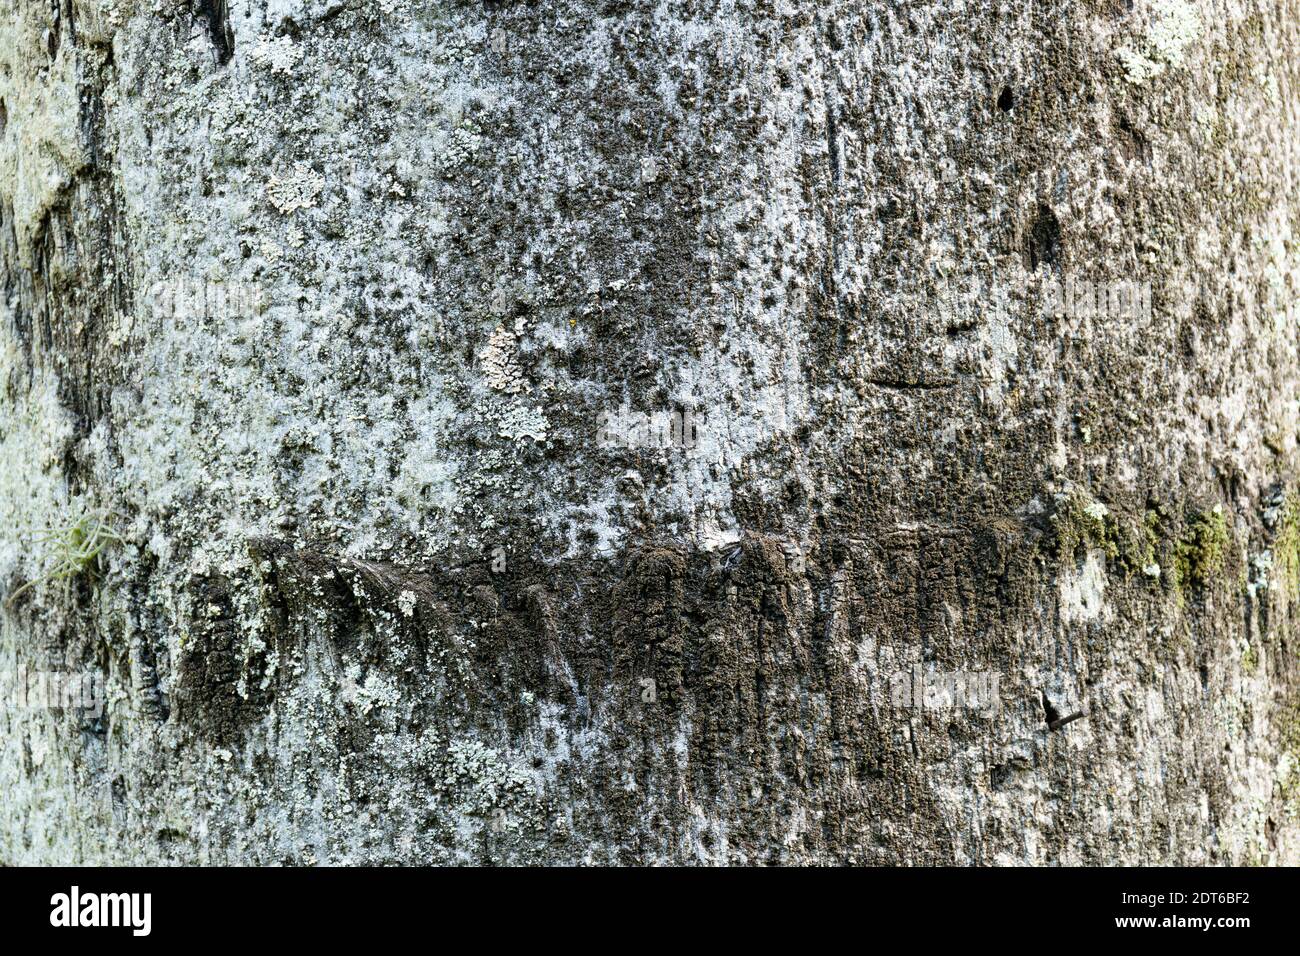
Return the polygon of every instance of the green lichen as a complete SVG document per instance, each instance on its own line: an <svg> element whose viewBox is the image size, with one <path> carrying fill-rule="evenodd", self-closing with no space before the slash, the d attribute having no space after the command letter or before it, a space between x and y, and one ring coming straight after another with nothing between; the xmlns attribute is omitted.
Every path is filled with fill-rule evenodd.
<svg viewBox="0 0 1300 956"><path fill-rule="evenodd" d="M1140 521L1114 512L1107 506L1078 491L1058 495L1051 519L1055 555L1060 559L1076 556L1079 551L1095 550L1103 553L1110 564L1127 578L1140 573L1153 580L1160 578L1160 565L1157 558L1159 516L1153 511L1147 511Z"/></svg>
<svg viewBox="0 0 1300 956"><path fill-rule="evenodd" d="M1107 506L1089 498L1081 492L1072 491L1057 495L1055 502L1056 506L1050 518L1054 533L1053 538L1056 555L1061 559L1074 556L1079 550L1102 550L1110 559L1118 555L1118 544L1111 532L1116 523Z"/></svg>
<svg viewBox="0 0 1300 956"><path fill-rule="evenodd" d="M1300 597L1300 494L1292 492L1280 498L1266 514L1266 521L1270 521L1274 529L1272 552L1272 568L1274 581L1292 598Z"/></svg>
<svg viewBox="0 0 1300 956"><path fill-rule="evenodd" d="M1140 521L1116 521L1113 534L1117 549L1117 559L1129 577L1139 573L1156 582L1161 576L1161 566L1158 558L1160 521L1159 512L1149 509L1144 512Z"/></svg>
<svg viewBox="0 0 1300 956"><path fill-rule="evenodd" d="M1231 540L1231 536L1221 506L1216 506L1212 511L1194 513L1189 519L1184 532L1175 545L1173 559L1173 582L1175 589L1180 590L1189 587L1198 588L1205 587L1224 569Z"/></svg>
<svg viewBox="0 0 1300 956"><path fill-rule="evenodd" d="M1077 557L1081 551L1098 551L1104 555L1111 570L1129 578L1140 574L1152 582L1162 580L1177 593L1206 586L1225 571L1232 538L1222 507L1192 513L1176 537L1170 514L1159 507L1147 508L1140 519L1119 513L1076 490L1056 496L1056 508L1051 517L1053 549L1058 560ZM1300 507L1287 532L1291 558L1289 575L1300 587Z"/></svg>

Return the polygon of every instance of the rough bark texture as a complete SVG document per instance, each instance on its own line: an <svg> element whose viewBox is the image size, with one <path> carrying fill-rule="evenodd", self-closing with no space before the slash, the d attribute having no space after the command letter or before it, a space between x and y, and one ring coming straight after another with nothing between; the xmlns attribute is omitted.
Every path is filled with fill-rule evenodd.
<svg viewBox="0 0 1300 956"><path fill-rule="evenodd" d="M0 862L1270 863L1300 860L1297 439L1300 6L1293 0L1098 0L1032 3L703 0L458 3L407 0L0 0L0 590L0 667L104 674L105 713L0 704ZM896 706L890 679L911 672L998 674L999 709ZM1083 315L1043 308L1049 282L1148 280L1151 315ZM698 445L649 449L602 440L602 413L693 413ZM61 578L48 575L59 541L82 515L102 516L120 539Z"/></svg>

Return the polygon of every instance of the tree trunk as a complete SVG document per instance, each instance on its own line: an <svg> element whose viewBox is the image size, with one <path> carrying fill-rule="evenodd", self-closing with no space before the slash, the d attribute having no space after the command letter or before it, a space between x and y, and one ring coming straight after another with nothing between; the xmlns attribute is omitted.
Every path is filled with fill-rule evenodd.
<svg viewBox="0 0 1300 956"><path fill-rule="evenodd" d="M1300 5L1294 0L987 3L314 0L0 0L0 589L7 598L0 635L0 863L1271 863L1300 861L1299 497L1296 492Z"/></svg>

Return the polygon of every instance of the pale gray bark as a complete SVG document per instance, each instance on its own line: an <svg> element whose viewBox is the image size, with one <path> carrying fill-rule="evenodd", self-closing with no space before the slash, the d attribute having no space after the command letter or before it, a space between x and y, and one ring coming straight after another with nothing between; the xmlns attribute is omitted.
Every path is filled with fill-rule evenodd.
<svg viewBox="0 0 1300 956"><path fill-rule="evenodd" d="M104 715L0 702L0 862L455 862L1296 863L1300 506L1296 506L1299 8L1295 1L1097 0L1040 4L578 0L482 3L406 0L0 0L0 591L0 670L104 675ZM900 675L980 675L967 706L905 705ZM1151 310L1079 310L1079 289L1149 284ZM688 421L662 448L628 430L675 413ZM113 535L83 547L97 520Z"/></svg>

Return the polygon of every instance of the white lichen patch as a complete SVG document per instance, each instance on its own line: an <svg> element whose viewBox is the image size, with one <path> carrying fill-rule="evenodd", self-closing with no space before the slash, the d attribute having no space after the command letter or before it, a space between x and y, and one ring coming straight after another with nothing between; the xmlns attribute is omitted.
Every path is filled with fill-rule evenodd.
<svg viewBox="0 0 1300 956"><path fill-rule="evenodd" d="M1184 62L1186 49L1201 34L1202 22L1196 9L1186 0L1150 0L1144 13L1148 25L1145 33L1122 45L1115 52L1125 71L1126 77L1131 83L1140 84L1162 73L1166 68L1179 66Z"/></svg>
<svg viewBox="0 0 1300 956"><path fill-rule="evenodd" d="M1081 568L1063 572L1060 582L1060 614L1062 622L1066 624L1096 621L1102 617L1105 609L1104 602L1106 579L1104 560L1098 552L1090 551Z"/></svg>
<svg viewBox="0 0 1300 956"><path fill-rule="evenodd" d="M351 689L354 702L362 714L368 714L373 710L396 707L400 702L401 696L399 688L392 678L376 670L372 670L365 676L364 681L360 681L360 669L354 666L351 676L352 684Z"/></svg>
<svg viewBox="0 0 1300 956"><path fill-rule="evenodd" d="M529 390L528 384L521 371L516 357L517 343L517 332L500 324L491 334L481 357L481 365L485 381L495 391L516 395ZM522 330L521 326L517 324L515 329Z"/></svg>
<svg viewBox="0 0 1300 956"><path fill-rule="evenodd" d="M471 123L467 121L448 132L443 148L439 151L437 161L444 172L448 172L461 166L475 158L481 148L482 138L477 128Z"/></svg>
<svg viewBox="0 0 1300 956"><path fill-rule="evenodd" d="M400 594L398 600L398 606L402 615L407 618L411 618L414 614L417 599L415 594L409 590L403 590Z"/></svg>
<svg viewBox="0 0 1300 956"><path fill-rule="evenodd" d="M511 329L501 324L494 329L480 359L480 363L484 380L491 390L507 398L490 401L485 414L492 421L497 435L513 442L525 438L538 442L546 441L549 421L540 409L523 403L516 397L530 391L530 386L521 369L517 355L520 336L526 327L522 318Z"/></svg>
<svg viewBox="0 0 1300 956"><path fill-rule="evenodd" d="M1110 514L1108 507L1100 501L1092 501L1082 508L1085 514L1097 521L1104 521L1106 517Z"/></svg>
<svg viewBox="0 0 1300 956"><path fill-rule="evenodd" d="M510 764L499 751L474 740L455 741L449 746L441 780L442 785L455 796L457 811L463 814L483 815L495 808L507 805L531 802L535 797L535 790L532 780L528 774Z"/></svg>
<svg viewBox="0 0 1300 956"><path fill-rule="evenodd" d="M283 177L273 175L266 188L267 198L278 211L287 215L299 209L315 206L320 193L324 187L324 179L305 164L296 164L292 172Z"/></svg>
<svg viewBox="0 0 1300 956"><path fill-rule="evenodd" d="M515 442L526 437L535 442L542 442L546 440L548 432L548 421L544 414L538 409L515 403L501 411L498 420L498 436Z"/></svg>
<svg viewBox="0 0 1300 956"><path fill-rule="evenodd" d="M134 316L129 313L119 311L113 315L108 328L108 340L111 347L116 348L121 348L129 342L134 326Z"/></svg>
<svg viewBox="0 0 1300 956"><path fill-rule="evenodd" d="M276 74L287 76L291 74L294 68L303 58L302 50L288 36L272 37L264 36L259 38L249 52L249 56L252 62Z"/></svg>

